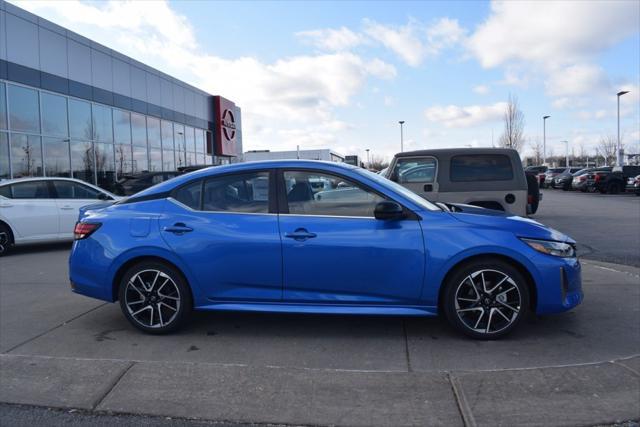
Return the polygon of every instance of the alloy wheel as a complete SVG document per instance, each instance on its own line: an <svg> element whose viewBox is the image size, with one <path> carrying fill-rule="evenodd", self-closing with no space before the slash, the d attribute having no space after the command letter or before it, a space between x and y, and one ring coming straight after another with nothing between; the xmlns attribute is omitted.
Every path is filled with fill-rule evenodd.
<svg viewBox="0 0 640 427"><path fill-rule="evenodd" d="M520 291L514 280L508 275L500 271L491 269L483 269L474 272L463 279L458 286L455 293L455 308L456 314L465 327L477 333L486 334L495 334L504 330L516 321L521 310L522 298Z"/></svg>
<svg viewBox="0 0 640 427"><path fill-rule="evenodd" d="M171 324L179 313L182 299L179 288L170 276L161 271L153 269L148 269L136 272L127 283L124 293L125 305L132 319L147 328L163 328Z"/></svg>

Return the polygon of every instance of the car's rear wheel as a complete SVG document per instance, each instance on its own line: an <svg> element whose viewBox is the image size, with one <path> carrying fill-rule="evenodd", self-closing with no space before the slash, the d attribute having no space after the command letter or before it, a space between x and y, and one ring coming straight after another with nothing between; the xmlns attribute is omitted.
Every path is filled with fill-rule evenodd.
<svg viewBox="0 0 640 427"><path fill-rule="evenodd" d="M13 244L12 234L10 229L4 224L0 223L0 256L4 255L9 251Z"/></svg>
<svg viewBox="0 0 640 427"><path fill-rule="evenodd" d="M620 188L621 186L617 183L611 183L607 188L607 193L612 194L617 194L620 192Z"/></svg>
<svg viewBox="0 0 640 427"><path fill-rule="evenodd" d="M465 265L452 274L446 284L442 307L448 321L459 331L473 338L487 340L499 338L511 332L527 314L529 309L529 292L527 284L521 273L508 263L498 260L474 261Z"/></svg>
<svg viewBox="0 0 640 427"><path fill-rule="evenodd" d="M137 264L130 268L124 275L119 285L119 298L122 311L131 324L142 331L153 334L161 334L174 331L181 327L187 320L192 310L192 300L190 291L186 282L180 273L173 268L160 262L149 261Z"/></svg>

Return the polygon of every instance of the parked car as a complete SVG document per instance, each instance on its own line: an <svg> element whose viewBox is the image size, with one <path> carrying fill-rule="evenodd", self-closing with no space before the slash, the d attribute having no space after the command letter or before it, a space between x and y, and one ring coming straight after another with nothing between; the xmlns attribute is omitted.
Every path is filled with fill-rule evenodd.
<svg viewBox="0 0 640 427"><path fill-rule="evenodd" d="M593 185L594 189L603 194L617 194L621 192L624 192L626 187L628 178L640 174L640 166L623 166L621 171L612 171L605 174L596 174Z"/></svg>
<svg viewBox="0 0 640 427"><path fill-rule="evenodd" d="M555 188L555 184L554 181L555 177L565 172L569 169L564 167L560 167L558 168L552 168L548 169L545 175L545 187L554 188Z"/></svg>
<svg viewBox="0 0 640 427"><path fill-rule="evenodd" d="M580 167L572 167L565 169L565 171L555 176L553 180L553 188L559 188L565 191L567 191L571 189L572 182L575 174L581 173L587 169Z"/></svg>
<svg viewBox="0 0 640 427"><path fill-rule="evenodd" d="M594 184L596 177L599 173L606 173L610 172L612 168L604 166L606 167L602 167L585 169L574 174L573 179L571 185L572 189L583 192L591 192L595 191Z"/></svg>
<svg viewBox="0 0 640 427"><path fill-rule="evenodd" d="M546 176L546 174L545 174L548 169L548 167L543 165L538 165L536 166L529 166L525 168L525 173L529 173L533 174L537 177L538 183L539 188L544 188L544 183Z"/></svg>
<svg viewBox="0 0 640 427"><path fill-rule="evenodd" d="M517 151L510 149L486 148L458 148L456 149L437 149L398 153L394 157L386 174L387 178L398 183L419 195L433 202L460 203L509 212L516 215L525 216L529 213L535 213L540 195L538 188L529 186Z"/></svg>
<svg viewBox="0 0 640 427"><path fill-rule="evenodd" d="M536 222L492 210L465 205L432 203L380 175L349 165L318 161L285 160L232 164L182 175L107 207L83 211L75 229L75 240L69 262L71 286L74 292L110 302L118 301L125 317L140 331L157 334L176 330L186 322L192 310L434 316L442 313L457 330L478 339L494 339L511 332L530 311L540 314L563 312L582 302L580 263L575 255L575 242L565 235ZM331 189L313 193L311 182L320 178L331 182ZM331 192L351 191L351 197L325 197Z"/></svg>
<svg viewBox="0 0 640 427"><path fill-rule="evenodd" d="M636 175L638 176L628 178L627 183L626 190L629 192L634 192L636 196L640 196L640 175Z"/></svg>
<svg viewBox="0 0 640 427"><path fill-rule="evenodd" d="M79 215L79 209L83 206L98 202L114 201L120 198L100 188L79 180L67 178L21 178L0 182L0 255L4 254L14 245L72 240L74 227Z"/></svg>

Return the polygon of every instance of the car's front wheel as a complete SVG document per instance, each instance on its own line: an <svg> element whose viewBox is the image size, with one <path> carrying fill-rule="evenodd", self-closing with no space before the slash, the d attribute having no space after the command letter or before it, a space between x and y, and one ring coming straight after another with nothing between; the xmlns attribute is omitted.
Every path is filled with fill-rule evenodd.
<svg viewBox="0 0 640 427"><path fill-rule="evenodd" d="M13 244L11 230L4 224L0 223L0 256L1 256L7 253Z"/></svg>
<svg viewBox="0 0 640 427"><path fill-rule="evenodd" d="M133 326L145 332L153 334L161 334L175 331L187 321L192 309L192 299L188 285L180 273L173 268L161 262L150 261L139 263L129 268L123 276L119 288L119 299L121 308L125 316Z"/></svg>
<svg viewBox="0 0 640 427"><path fill-rule="evenodd" d="M453 273L446 282L442 307L448 321L459 331L473 338L480 339L495 339L503 336L511 332L527 314L529 309L529 292L527 284L521 273L510 264L500 260L482 260L466 264Z"/></svg>

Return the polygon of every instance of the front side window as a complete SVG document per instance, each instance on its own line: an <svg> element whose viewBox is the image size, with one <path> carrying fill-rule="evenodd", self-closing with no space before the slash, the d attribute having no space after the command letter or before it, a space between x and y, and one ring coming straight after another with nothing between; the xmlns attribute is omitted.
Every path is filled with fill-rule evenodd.
<svg viewBox="0 0 640 427"><path fill-rule="evenodd" d="M374 217L375 206L386 199L381 196L363 188L354 182L338 176L308 171L285 171L284 176L289 214L305 215Z"/></svg>
<svg viewBox="0 0 640 427"><path fill-rule="evenodd" d="M51 198L49 193L48 186L46 181L33 181L29 182L24 182L11 185L12 197L15 199L46 199Z"/></svg>
<svg viewBox="0 0 640 427"><path fill-rule="evenodd" d="M57 198L62 199L99 199L100 192L90 187L78 183L67 181L52 181L57 194Z"/></svg>
<svg viewBox="0 0 640 427"><path fill-rule="evenodd" d="M206 181L204 187L203 210L207 211L226 212L253 213L269 213L269 172L257 172L252 173L215 177Z"/></svg>
<svg viewBox="0 0 640 427"><path fill-rule="evenodd" d="M196 210L200 209L201 194L202 186L202 181L196 181L194 182L179 188L174 192L173 198L184 205L192 209Z"/></svg>
<svg viewBox="0 0 640 427"><path fill-rule="evenodd" d="M395 181L402 184L405 183L433 183L435 179L436 169L436 159L429 157L423 158L402 158L398 159L395 165L392 176Z"/></svg>
<svg viewBox="0 0 640 427"><path fill-rule="evenodd" d="M484 154L474 154L472 155L459 155L451 157L450 172L450 178L452 182L492 181L505 181L512 180L514 176L510 159L507 155Z"/></svg>

